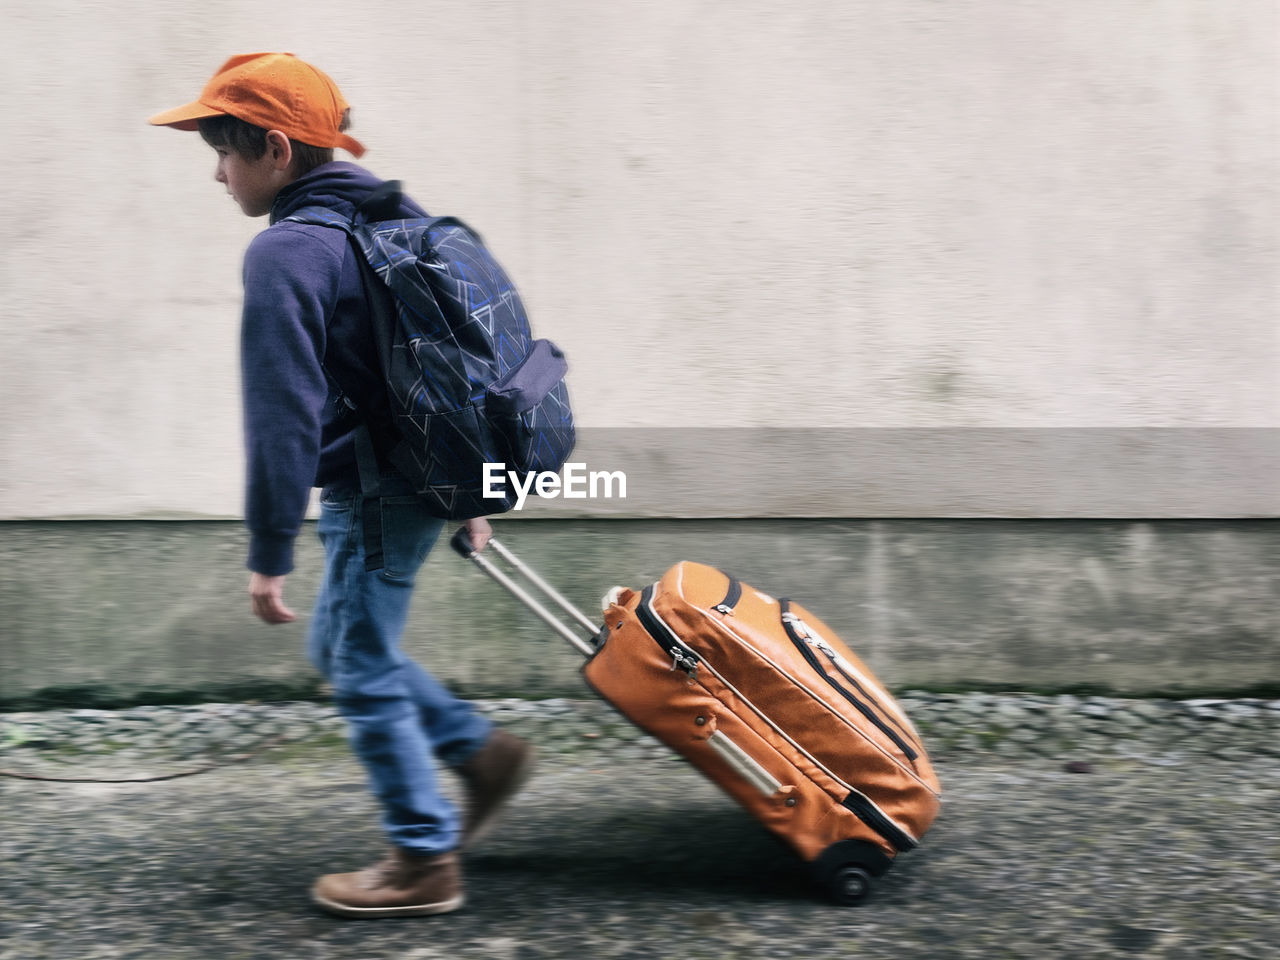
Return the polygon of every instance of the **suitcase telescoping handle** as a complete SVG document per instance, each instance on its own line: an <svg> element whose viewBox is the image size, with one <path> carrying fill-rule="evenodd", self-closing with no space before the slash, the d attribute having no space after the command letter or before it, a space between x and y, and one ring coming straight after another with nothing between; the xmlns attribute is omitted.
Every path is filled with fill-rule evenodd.
<svg viewBox="0 0 1280 960"><path fill-rule="evenodd" d="M589 657L595 654L594 638L599 634L600 626L548 584L495 538L490 537L486 548L494 551L518 573L531 583L588 631L589 640L567 624L555 613L474 547L465 527L460 527L450 540L451 547L464 558L472 560L481 570L510 593L585 656Z"/></svg>

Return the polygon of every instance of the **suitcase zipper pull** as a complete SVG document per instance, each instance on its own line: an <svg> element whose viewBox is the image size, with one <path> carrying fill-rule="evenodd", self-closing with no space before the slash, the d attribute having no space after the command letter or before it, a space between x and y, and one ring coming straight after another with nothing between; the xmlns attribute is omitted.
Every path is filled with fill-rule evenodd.
<svg viewBox="0 0 1280 960"><path fill-rule="evenodd" d="M684 670L688 675L691 680L696 680L697 674L698 660L690 656L686 656L680 647L674 645L667 651L673 658L673 664L670 670L680 669Z"/></svg>
<svg viewBox="0 0 1280 960"><path fill-rule="evenodd" d="M721 601L711 608L725 616L733 616L735 605L740 601L742 594L742 583L735 578L730 577L726 595Z"/></svg>
<svg viewBox="0 0 1280 960"><path fill-rule="evenodd" d="M835 650L821 637L816 634L807 632L807 627L805 632L800 635L805 643L821 652L834 664L838 667L840 667L839 657Z"/></svg>
<svg viewBox="0 0 1280 960"><path fill-rule="evenodd" d="M797 636L807 641L810 635L808 628L794 613L788 612L781 613L781 619L784 623L791 624Z"/></svg>

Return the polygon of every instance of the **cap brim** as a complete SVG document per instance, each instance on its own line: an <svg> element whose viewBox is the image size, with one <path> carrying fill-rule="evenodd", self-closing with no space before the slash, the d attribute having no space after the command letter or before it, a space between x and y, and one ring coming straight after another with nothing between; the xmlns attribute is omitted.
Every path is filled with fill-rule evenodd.
<svg viewBox="0 0 1280 960"><path fill-rule="evenodd" d="M211 108L197 101L159 113L149 118L149 124L167 126L186 131L196 131L198 127L198 120L211 117L226 115L224 111Z"/></svg>
<svg viewBox="0 0 1280 960"><path fill-rule="evenodd" d="M346 150L358 159L367 151L363 144L354 138L344 133L339 133L338 137L338 141L335 145Z"/></svg>

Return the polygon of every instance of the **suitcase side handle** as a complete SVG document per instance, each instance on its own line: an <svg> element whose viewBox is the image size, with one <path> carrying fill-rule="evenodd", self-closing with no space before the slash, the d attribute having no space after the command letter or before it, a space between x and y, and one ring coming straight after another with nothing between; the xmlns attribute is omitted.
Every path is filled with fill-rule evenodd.
<svg viewBox="0 0 1280 960"><path fill-rule="evenodd" d="M548 608L513 578L475 549L465 527L460 527L451 538L450 545L460 556L471 560L486 574L565 639L584 656L591 657L595 652L595 646ZM601 628L511 552L495 538L491 536L486 547L493 550L516 571L587 630L590 638L596 639Z"/></svg>

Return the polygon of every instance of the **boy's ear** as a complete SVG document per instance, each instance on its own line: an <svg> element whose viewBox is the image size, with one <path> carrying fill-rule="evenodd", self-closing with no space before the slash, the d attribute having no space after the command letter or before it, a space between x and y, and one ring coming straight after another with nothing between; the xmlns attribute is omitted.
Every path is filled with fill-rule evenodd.
<svg viewBox="0 0 1280 960"><path fill-rule="evenodd" d="M273 167L278 170L288 170L293 160L291 143L287 135L278 130L272 129L267 132L266 139L267 154L271 159Z"/></svg>

